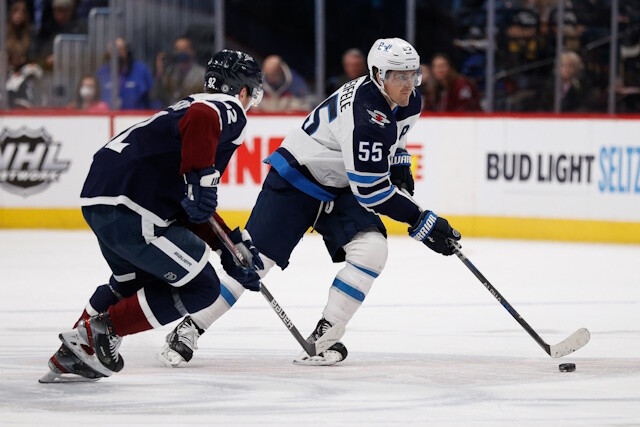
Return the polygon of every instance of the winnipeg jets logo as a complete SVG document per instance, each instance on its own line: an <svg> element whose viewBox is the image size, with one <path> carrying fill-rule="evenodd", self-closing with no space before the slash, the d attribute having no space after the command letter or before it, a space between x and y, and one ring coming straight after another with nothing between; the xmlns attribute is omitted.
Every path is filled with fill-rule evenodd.
<svg viewBox="0 0 640 427"><path fill-rule="evenodd" d="M367 111L371 117L370 120L372 122L379 125L379 126L383 127L390 122L387 118L385 114L377 110L372 111L367 109Z"/></svg>

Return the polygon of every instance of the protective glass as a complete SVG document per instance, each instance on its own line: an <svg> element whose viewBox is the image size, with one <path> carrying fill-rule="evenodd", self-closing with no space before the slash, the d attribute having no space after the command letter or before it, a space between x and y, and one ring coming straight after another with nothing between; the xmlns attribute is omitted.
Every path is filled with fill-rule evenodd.
<svg viewBox="0 0 640 427"><path fill-rule="evenodd" d="M404 85L410 83L415 87L420 86L422 79L422 72L420 67L416 70L410 70L404 71L396 70L391 70L387 71L385 77L385 81L391 84Z"/></svg>

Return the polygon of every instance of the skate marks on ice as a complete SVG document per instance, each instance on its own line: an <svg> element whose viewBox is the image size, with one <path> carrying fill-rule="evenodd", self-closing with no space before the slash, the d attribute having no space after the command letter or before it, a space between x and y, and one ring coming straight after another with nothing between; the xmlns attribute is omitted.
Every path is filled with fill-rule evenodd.
<svg viewBox="0 0 640 427"><path fill-rule="evenodd" d="M10 351L0 357L0 369L6 382L0 390L0 412L4 420L19 422L27 413L29 422L52 422L72 419L76 422L90 420L97 413L104 414L104 421L125 420L130 423L227 421L232 422L278 421L293 416L333 417L346 422L382 421L409 422L429 415L434 420L462 422L472 420L497 421L506 415L535 410L535 419L540 421L557 419L566 409L566 404L572 404L575 411L583 410L582 421L611 422L604 414L617 414L625 421L640 420L640 413L633 414L634 408L640 407L640 359L565 358L578 366L573 373L560 373L554 359L430 354L353 353L341 364L330 367L297 366L291 363L293 356L280 351L262 351L258 356L254 351L205 349L186 368L170 369L161 366L143 349L130 348L127 371L95 383L55 384L37 384L47 349L37 349L38 357ZM501 407L501 414L486 414L487 408Z"/></svg>

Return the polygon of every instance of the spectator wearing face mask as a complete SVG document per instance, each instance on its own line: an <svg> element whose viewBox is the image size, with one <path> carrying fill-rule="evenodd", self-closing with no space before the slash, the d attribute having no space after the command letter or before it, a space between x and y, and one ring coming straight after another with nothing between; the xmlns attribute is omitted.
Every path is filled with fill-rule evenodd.
<svg viewBox="0 0 640 427"><path fill-rule="evenodd" d="M205 68L195 62L195 50L190 39L186 37L180 37L175 40L172 55L161 51L156 58L156 67L155 82L151 93L151 97L156 108L164 108L192 94L202 92L205 70Z"/></svg>
<svg viewBox="0 0 640 427"><path fill-rule="evenodd" d="M70 107L89 112L105 112L109 111L109 107L107 103L101 100L100 88L98 80L94 76L86 75L80 81L77 88L74 102Z"/></svg>

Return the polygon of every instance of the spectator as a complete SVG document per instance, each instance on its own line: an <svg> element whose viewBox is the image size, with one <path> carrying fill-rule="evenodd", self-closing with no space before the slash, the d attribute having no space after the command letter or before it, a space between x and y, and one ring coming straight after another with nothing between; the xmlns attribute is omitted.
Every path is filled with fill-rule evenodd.
<svg viewBox="0 0 640 427"><path fill-rule="evenodd" d="M439 53L434 56L432 60L431 69L436 82L435 95L435 103L437 111L480 111L479 98L479 94L476 86L465 77L459 74L452 68L450 60L447 55Z"/></svg>
<svg viewBox="0 0 640 427"><path fill-rule="evenodd" d="M151 108L149 95L150 91L153 86L153 78L149 69L144 63L134 59L130 48L123 38L116 38L116 52L118 59L118 70L119 80L118 103L117 108L125 110L132 109L147 109ZM102 100L108 103L113 110L115 108L110 104L112 83L110 77L110 56L111 48L109 45L105 59L105 64L98 70L97 75L102 95Z"/></svg>
<svg viewBox="0 0 640 427"><path fill-rule="evenodd" d="M588 90L582 79L582 72L584 68L583 62L578 54L572 51L565 51L561 57L561 67L560 71L561 89L561 112L570 112L583 111L587 110ZM551 79L546 85L540 100L540 106L543 111L552 111L554 102L555 79Z"/></svg>
<svg viewBox="0 0 640 427"><path fill-rule="evenodd" d="M429 67L427 64L421 64L421 68L422 78L420 86L418 88L419 93L421 94L422 102L422 106L421 111L436 111L435 98L436 83Z"/></svg>
<svg viewBox="0 0 640 427"><path fill-rule="evenodd" d="M505 65L509 68L533 62L538 59L538 35L539 19L537 14L533 8L525 8L516 11L509 25L506 30L507 42L507 60Z"/></svg>
<svg viewBox="0 0 640 427"><path fill-rule="evenodd" d="M31 64L27 62L27 53L20 47L15 46L7 50L9 70L6 88L9 108L24 109L32 108L39 105L40 99L40 83L43 73L41 68L36 64Z"/></svg>
<svg viewBox="0 0 640 427"><path fill-rule="evenodd" d="M22 0L16 0L11 6L9 10L6 41L7 50L18 48L23 52L29 52L31 42L30 23L26 1Z"/></svg>
<svg viewBox="0 0 640 427"><path fill-rule="evenodd" d="M330 78L327 83L327 95L330 95L344 84L367 74L366 59L362 51L356 48L353 48L348 50L343 54L342 59L343 72L341 75Z"/></svg>
<svg viewBox="0 0 640 427"><path fill-rule="evenodd" d="M107 103L101 100L100 85L95 76L87 75L82 77L78 85L75 96L75 100L71 107L89 112L104 112L109 111L109 107Z"/></svg>
<svg viewBox="0 0 640 427"><path fill-rule="evenodd" d="M53 21L53 9L51 0L27 0L30 14L30 21L32 24L32 35L39 35L43 26L49 26Z"/></svg>
<svg viewBox="0 0 640 427"><path fill-rule="evenodd" d="M308 90L306 84L303 79L284 62L281 57L274 55L269 55L264 61L262 69L263 75L264 97L258 108L260 111L306 111L310 110L310 104Z"/></svg>
<svg viewBox="0 0 640 427"><path fill-rule="evenodd" d="M40 32L37 38L37 49L36 53L38 62L42 65L45 70L50 71L53 69L53 45L55 37L60 34L82 34L86 33L86 26L75 18L75 4L73 0L52 0L53 14L53 20L50 22L43 22Z"/></svg>
<svg viewBox="0 0 640 427"><path fill-rule="evenodd" d="M581 38L586 29L585 25L580 21L578 16L574 10L572 2L567 0L565 2L564 18L562 27L563 37L563 45L564 49L575 51L580 51L582 47ZM555 49L557 29L557 9L554 8L550 13L548 23L550 30L547 45L547 55L550 57L555 54Z"/></svg>
<svg viewBox="0 0 640 427"><path fill-rule="evenodd" d="M202 92L205 70L203 67L195 62L195 52L191 40L185 37L178 37L174 43L173 52L170 56L165 52L160 52L156 58L156 74L151 96L158 108L163 108L180 100L191 94Z"/></svg>

